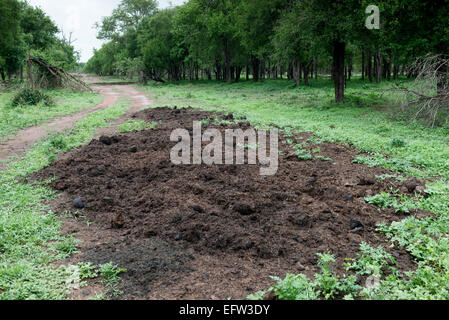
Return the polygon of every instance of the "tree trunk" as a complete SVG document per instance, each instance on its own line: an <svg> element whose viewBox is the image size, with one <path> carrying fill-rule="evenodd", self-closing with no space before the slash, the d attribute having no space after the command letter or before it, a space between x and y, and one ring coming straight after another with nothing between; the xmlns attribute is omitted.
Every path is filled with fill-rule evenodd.
<svg viewBox="0 0 449 320"><path fill-rule="evenodd" d="M250 69L248 65L246 67L246 79L248 82L249 78Z"/></svg>
<svg viewBox="0 0 449 320"><path fill-rule="evenodd" d="M231 53L228 40L225 40L225 44L224 42L225 48L225 69L226 79L227 83L232 83L231 57Z"/></svg>
<svg viewBox="0 0 449 320"><path fill-rule="evenodd" d="M216 72L215 70L216 79L217 81L221 80L221 66L219 62L216 62Z"/></svg>
<svg viewBox="0 0 449 320"><path fill-rule="evenodd" d="M393 56L391 52L389 54L389 60L387 68L387 80L390 81L391 81L391 75L393 63Z"/></svg>
<svg viewBox="0 0 449 320"><path fill-rule="evenodd" d="M268 79L271 79L272 75L271 62L270 60L268 63L268 68L267 72L268 71L267 73Z"/></svg>
<svg viewBox="0 0 449 320"><path fill-rule="evenodd" d="M347 73L348 71L347 80L350 81L351 81L352 77L353 66L352 57L352 55L349 59L348 68L347 66L348 70Z"/></svg>
<svg viewBox="0 0 449 320"><path fill-rule="evenodd" d="M334 41L333 64L333 76L335 91L335 101L339 102L343 101L344 97L345 81L345 43L338 41Z"/></svg>
<svg viewBox="0 0 449 320"><path fill-rule="evenodd" d="M293 79L293 65L291 62L288 64L287 77L289 81Z"/></svg>
<svg viewBox="0 0 449 320"><path fill-rule="evenodd" d="M198 81L199 79L199 67L198 63L195 62L195 80Z"/></svg>
<svg viewBox="0 0 449 320"><path fill-rule="evenodd" d="M368 58L368 62L367 66L368 70L368 77L370 82L373 82L373 71L372 56L370 51L368 51L367 58Z"/></svg>
<svg viewBox="0 0 449 320"><path fill-rule="evenodd" d="M376 81L377 83L381 83L382 79L382 61L383 59L381 54L380 51L378 51L375 56L376 72Z"/></svg>
<svg viewBox="0 0 449 320"><path fill-rule="evenodd" d="M399 66L395 65L393 69L393 79L396 80L398 79L399 70Z"/></svg>
<svg viewBox="0 0 449 320"><path fill-rule="evenodd" d="M27 75L28 85L29 85L34 89L35 89L35 85L33 80L32 71L32 66L30 54L28 51L27 69Z"/></svg>
<svg viewBox="0 0 449 320"><path fill-rule="evenodd" d="M240 67L236 67L235 70L235 78L236 82L239 82L240 80L241 75L243 68L239 66Z"/></svg>
<svg viewBox="0 0 449 320"><path fill-rule="evenodd" d="M362 50L362 81L365 80L365 52L366 51Z"/></svg>
<svg viewBox="0 0 449 320"><path fill-rule="evenodd" d="M292 74L293 78L295 81L295 85L298 86L300 85L301 75L301 71L300 62L298 61L293 61L292 66L293 66L293 70Z"/></svg>
<svg viewBox="0 0 449 320"><path fill-rule="evenodd" d="M193 82L194 78L194 69L192 63L189 63L189 69L188 73L189 77L189 82Z"/></svg>
<svg viewBox="0 0 449 320"><path fill-rule="evenodd" d="M259 80L259 75L260 61L257 57L253 56L252 58L253 74L253 80L254 82L258 82Z"/></svg>
<svg viewBox="0 0 449 320"><path fill-rule="evenodd" d="M447 64L443 64L438 71L437 90L437 94L441 94L447 91L447 81L448 69Z"/></svg>
<svg viewBox="0 0 449 320"><path fill-rule="evenodd" d="M304 72L304 82L306 86L309 86L309 64L304 64L304 68L303 66Z"/></svg>

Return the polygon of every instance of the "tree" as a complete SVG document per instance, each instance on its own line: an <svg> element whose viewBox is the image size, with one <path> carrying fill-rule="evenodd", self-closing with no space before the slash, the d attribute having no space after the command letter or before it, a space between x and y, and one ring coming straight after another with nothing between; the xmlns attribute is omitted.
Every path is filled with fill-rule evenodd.
<svg viewBox="0 0 449 320"><path fill-rule="evenodd" d="M6 79L6 74L10 77L12 73L16 72L19 69L25 54L23 39L20 28L20 12L21 8L20 3L16 0L2 0L0 3L0 75L3 81Z"/></svg>
<svg viewBox="0 0 449 320"><path fill-rule="evenodd" d="M30 6L25 3L22 10L21 17L21 27L27 47L28 49L41 50L47 48L55 43L59 32L58 28L52 20L39 8L35 8Z"/></svg>
<svg viewBox="0 0 449 320"><path fill-rule="evenodd" d="M145 17L152 15L157 11L157 1L153 0L122 0L117 9L114 9L111 16L103 18L102 22L96 24L97 29L99 29L98 36L99 39L115 40L130 29L136 29L138 25L142 22Z"/></svg>
<svg viewBox="0 0 449 320"><path fill-rule="evenodd" d="M236 34L240 37L242 45L250 55L253 69L253 80L257 82L259 79L259 67L261 60L268 58L272 49L270 41L281 8L285 1L275 0L243 0L234 12L236 24Z"/></svg>
<svg viewBox="0 0 449 320"><path fill-rule="evenodd" d="M235 24L233 12L241 0L192 0L199 2L202 12L204 12L204 22L207 27L206 31L206 35L223 54L224 58L224 70L225 78L228 83L232 83L232 65L231 67L233 51L239 42L236 38L235 29Z"/></svg>
<svg viewBox="0 0 449 320"><path fill-rule="evenodd" d="M301 77L301 71L304 70L304 76L305 84L308 85L308 79L309 69L318 53L319 49L316 42L310 37L310 33L304 33L296 26L302 22L299 20L301 7L299 6L300 2L296 2L290 7L284 9L279 20L274 28L274 32L271 39L274 50L272 56L275 60L287 65L291 64L293 69L292 68L293 77L297 86L299 85Z"/></svg>
<svg viewBox="0 0 449 320"><path fill-rule="evenodd" d="M173 77L178 78L179 72L177 69L183 58L176 49L176 43L173 31L173 18L177 9L165 9L152 16L145 18L139 26L138 33L139 33L138 40L139 46L141 50L143 58L143 62L147 76L152 79L157 81L161 81L164 74L167 69Z"/></svg>
<svg viewBox="0 0 449 320"><path fill-rule="evenodd" d="M344 100L345 79L345 55L347 43L356 39L365 28L364 10L360 0L302 0L298 2L299 10L299 22L296 27L300 29L304 35L310 39L314 39L317 44L326 48L333 58L332 74L335 90L335 101L340 102Z"/></svg>
<svg viewBox="0 0 449 320"><path fill-rule="evenodd" d="M195 64L200 65L207 70L208 77L211 78L211 73L210 69L216 68L217 81L221 76L220 67L218 61L222 55L220 51L221 45L216 39L206 36L208 28L204 11L199 1L189 1L184 5L177 8L173 23L173 32L176 39L176 49L179 55L184 57L183 63L189 70L189 79L193 81L193 71Z"/></svg>

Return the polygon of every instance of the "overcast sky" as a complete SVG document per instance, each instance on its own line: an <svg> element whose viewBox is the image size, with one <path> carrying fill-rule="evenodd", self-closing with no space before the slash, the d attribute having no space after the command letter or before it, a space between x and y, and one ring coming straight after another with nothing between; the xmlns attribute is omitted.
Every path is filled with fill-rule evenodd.
<svg viewBox="0 0 449 320"><path fill-rule="evenodd" d="M64 33L68 36L70 32L73 32L72 38L76 39L76 42L74 43L75 49L81 53L81 61L86 62L93 54L93 48L100 48L103 41L96 39L96 31L93 27L96 22L101 21L102 17L110 15L113 9L117 7L121 0L27 0L30 5L39 7L46 12ZM159 0L159 7L164 8L174 5L184 4L184 0Z"/></svg>

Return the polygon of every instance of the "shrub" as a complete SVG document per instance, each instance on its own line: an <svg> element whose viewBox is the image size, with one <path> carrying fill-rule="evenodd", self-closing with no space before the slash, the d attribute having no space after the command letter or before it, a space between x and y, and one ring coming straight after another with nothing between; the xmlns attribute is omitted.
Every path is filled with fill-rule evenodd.
<svg viewBox="0 0 449 320"><path fill-rule="evenodd" d="M15 96L11 102L11 105L14 107L25 105L36 105L42 102L44 105L49 107L55 104L52 98L48 95L37 90L26 88L19 91Z"/></svg>

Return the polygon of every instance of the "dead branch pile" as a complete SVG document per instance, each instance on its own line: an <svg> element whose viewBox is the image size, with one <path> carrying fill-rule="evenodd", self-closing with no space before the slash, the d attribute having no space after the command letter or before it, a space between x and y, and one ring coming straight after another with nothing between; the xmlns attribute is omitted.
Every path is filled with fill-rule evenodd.
<svg viewBox="0 0 449 320"><path fill-rule="evenodd" d="M411 85L404 86L398 85L393 89L401 93L399 97L402 107L404 111L411 111L411 117L413 121L419 118L426 119L433 128L439 122L445 121L449 114L449 93L448 72L449 56L440 55L429 55L417 59L415 63L411 66L409 72L417 77Z"/></svg>
<svg viewBox="0 0 449 320"><path fill-rule="evenodd" d="M38 69L33 78L28 80L33 84L33 87L46 88L68 88L80 91L93 91L88 85L79 79L72 75L67 72L62 68L55 66L49 64L42 59L31 56L29 56L29 64L36 65Z"/></svg>

